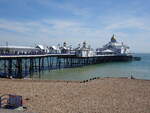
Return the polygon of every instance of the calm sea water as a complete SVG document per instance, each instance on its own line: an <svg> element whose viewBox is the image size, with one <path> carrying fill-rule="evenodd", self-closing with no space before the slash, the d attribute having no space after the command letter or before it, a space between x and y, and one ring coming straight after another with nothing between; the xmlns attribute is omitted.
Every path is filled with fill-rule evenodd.
<svg viewBox="0 0 150 113"><path fill-rule="evenodd" d="M132 75L136 78L141 79L149 79L150 81L150 54L136 54L133 56L139 56L143 59L140 61L136 61L124 62L120 62L104 63L93 65L86 66L82 67L74 68L65 69L57 70L45 71L42 73L41 74L41 78L39 79L57 80L84 80L95 77L128 77L131 75ZM39 76L39 75L35 73L34 78L38 78Z"/></svg>

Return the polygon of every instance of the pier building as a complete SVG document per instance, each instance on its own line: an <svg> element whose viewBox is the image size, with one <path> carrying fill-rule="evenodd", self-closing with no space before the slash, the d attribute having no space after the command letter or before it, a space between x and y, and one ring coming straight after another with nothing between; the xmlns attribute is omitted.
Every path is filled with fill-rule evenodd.
<svg viewBox="0 0 150 113"><path fill-rule="evenodd" d="M74 52L74 48L73 50L72 45L67 45L66 41L65 43L64 41L63 46L60 47L61 53L62 54L73 54Z"/></svg>
<svg viewBox="0 0 150 113"><path fill-rule="evenodd" d="M118 55L129 54L129 46L123 44L123 42L121 43L119 43L116 39L115 35L113 35L109 43L105 44L102 48L97 48L96 51L97 55L114 54Z"/></svg>
<svg viewBox="0 0 150 113"><path fill-rule="evenodd" d="M38 45L34 48L38 48L42 54L49 53L49 50L47 46L42 45Z"/></svg>
<svg viewBox="0 0 150 113"><path fill-rule="evenodd" d="M26 54L36 54L41 53L41 49L39 48L34 47L20 46L0 46L0 55L16 55L23 54L21 55Z"/></svg>
<svg viewBox="0 0 150 113"><path fill-rule="evenodd" d="M61 54L60 46L59 45L57 46L50 46L48 47L50 55L51 54Z"/></svg>
<svg viewBox="0 0 150 113"><path fill-rule="evenodd" d="M78 47L75 49L75 52L76 56L81 57L93 57L95 54L94 50L92 49L90 45L88 47L87 44L84 40L82 48L79 43Z"/></svg>

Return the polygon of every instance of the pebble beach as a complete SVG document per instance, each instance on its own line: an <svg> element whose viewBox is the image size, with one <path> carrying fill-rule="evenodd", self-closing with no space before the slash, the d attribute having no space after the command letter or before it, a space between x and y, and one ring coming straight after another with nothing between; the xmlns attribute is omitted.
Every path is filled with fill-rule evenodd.
<svg viewBox="0 0 150 113"><path fill-rule="evenodd" d="M28 109L24 112L41 113L150 113L150 80L143 80L123 78L97 78L99 79L84 81L65 81L43 80L26 80L0 79L0 93L1 95L6 94L14 94L23 96L23 105Z"/></svg>

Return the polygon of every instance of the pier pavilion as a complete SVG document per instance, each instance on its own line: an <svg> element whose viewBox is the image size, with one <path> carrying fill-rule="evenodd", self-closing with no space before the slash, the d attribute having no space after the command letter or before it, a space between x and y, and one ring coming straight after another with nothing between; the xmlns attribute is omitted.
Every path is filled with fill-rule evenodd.
<svg viewBox="0 0 150 113"><path fill-rule="evenodd" d="M113 35L109 43L105 44L102 48L97 48L96 51L97 55L98 55L102 54L100 55L105 54L117 54L115 55L129 54L129 46L123 44L123 42L121 43L119 43L116 39L115 35Z"/></svg>

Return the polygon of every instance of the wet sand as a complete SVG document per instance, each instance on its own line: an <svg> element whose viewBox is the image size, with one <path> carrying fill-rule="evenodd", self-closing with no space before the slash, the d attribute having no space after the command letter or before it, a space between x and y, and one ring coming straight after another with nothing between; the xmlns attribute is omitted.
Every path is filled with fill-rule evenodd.
<svg viewBox="0 0 150 113"><path fill-rule="evenodd" d="M150 81L148 80L140 80L124 78L99 78L101 79L92 80L84 83L76 82L57 81L43 80L45 81L39 80L16 80L0 79L0 93L1 95L6 94L13 94L22 95L24 100L24 106L28 107L27 108L27 111L31 112L40 113L150 113Z"/></svg>

